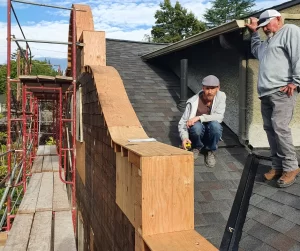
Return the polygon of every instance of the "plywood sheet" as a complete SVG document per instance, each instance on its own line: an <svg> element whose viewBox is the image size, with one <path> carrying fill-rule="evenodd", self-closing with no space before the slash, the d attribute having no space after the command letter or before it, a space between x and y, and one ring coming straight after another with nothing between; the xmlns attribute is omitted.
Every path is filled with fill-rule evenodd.
<svg viewBox="0 0 300 251"><path fill-rule="evenodd" d="M20 206L17 213L22 214L34 213L36 209L36 206L39 193L42 179L42 173L34 173L30 179L29 186L28 184L27 190L23 198Z"/></svg>
<svg viewBox="0 0 300 251"><path fill-rule="evenodd" d="M6 244L3 250L6 251L25 251L27 250L27 246L30 233L34 214L32 213L30 214L17 214L16 218L15 219L11 230L10 230Z"/></svg>
<svg viewBox="0 0 300 251"><path fill-rule="evenodd" d="M156 156L154 157L146 157L141 159L142 179L142 210L143 208L142 219L143 235L151 235L160 233L164 233L182 230L187 230L194 229L194 181L193 158L188 156Z"/></svg>
<svg viewBox="0 0 300 251"><path fill-rule="evenodd" d="M219 250L215 247L208 241L194 230L190 230L188 231L183 231L171 233L161 234L149 236L145 236L143 237L146 243L151 251L175 251L173 250L180 251L215 251Z"/></svg>
<svg viewBox="0 0 300 251"><path fill-rule="evenodd" d="M60 180L58 171L57 173L56 171L54 174L53 172L54 181L54 185L53 204L53 211L59 211L70 210L70 205L68 200L67 189L65 184Z"/></svg>
<svg viewBox="0 0 300 251"><path fill-rule="evenodd" d="M51 251L52 243L51 245L52 237L52 214L51 210L46 212L37 212L35 213L31 232L30 234L28 247L27 251Z"/></svg>
<svg viewBox="0 0 300 251"><path fill-rule="evenodd" d="M50 155L51 151L51 145L45 145L44 148L44 155Z"/></svg>
<svg viewBox="0 0 300 251"><path fill-rule="evenodd" d="M40 190L36 207L36 211L52 211L53 203L53 173L51 172L44 172L42 178L41 182L41 186Z"/></svg>
<svg viewBox="0 0 300 251"><path fill-rule="evenodd" d="M57 149L55 145L50 145L50 155L57 155Z"/></svg>
<svg viewBox="0 0 300 251"><path fill-rule="evenodd" d="M76 247L74 234L71 211L63 211L59 212L55 212L54 242L54 251L64 251L68 250L71 251L76 250Z"/></svg>

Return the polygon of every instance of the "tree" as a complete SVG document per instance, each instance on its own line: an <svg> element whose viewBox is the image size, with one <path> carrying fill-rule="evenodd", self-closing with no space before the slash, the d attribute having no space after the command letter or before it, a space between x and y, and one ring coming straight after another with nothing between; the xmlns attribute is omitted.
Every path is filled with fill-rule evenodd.
<svg viewBox="0 0 300 251"><path fill-rule="evenodd" d="M193 13L191 12L188 13L187 9L183 8L178 1L176 3L174 7L171 4L170 0L165 0L160 5L161 10L156 11L155 16L156 21L154 26L152 28L151 33L153 38L153 42L164 43L171 43L176 42L205 30L205 25L197 19Z"/></svg>
<svg viewBox="0 0 300 251"><path fill-rule="evenodd" d="M206 10L204 17L207 21L209 27L215 27L225 23L232 20L241 18L245 16L249 15L254 12L251 8L255 6L255 0L213 0L212 2L212 6L211 8Z"/></svg>

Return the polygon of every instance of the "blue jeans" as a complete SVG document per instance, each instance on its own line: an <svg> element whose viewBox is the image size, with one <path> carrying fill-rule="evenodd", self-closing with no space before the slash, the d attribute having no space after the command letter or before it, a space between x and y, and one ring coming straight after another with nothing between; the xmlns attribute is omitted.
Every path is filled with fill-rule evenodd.
<svg viewBox="0 0 300 251"><path fill-rule="evenodd" d="M222 136L222 133L223 129L220 123L216 121L214 121L202 123L198 121L193 126L189 128L189 137L192 142L192 147L195 148L199 149L199 150L203 148L207 150L215 151L217 149L217 145Z"/></svg>

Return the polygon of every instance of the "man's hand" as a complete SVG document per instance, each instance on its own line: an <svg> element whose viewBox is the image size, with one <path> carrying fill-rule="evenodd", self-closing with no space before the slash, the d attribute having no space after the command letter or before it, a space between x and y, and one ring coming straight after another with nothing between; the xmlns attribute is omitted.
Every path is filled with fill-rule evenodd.
<svg viewBox="0 0 300 251"><path fill-rule="evenodd" d="M289 83L288 85L281 88L280 91L287 93L288 97L293 96L294 89L295 90L297 89L297 86L294 84L293 83Z"/></svg>
<svg viewBox="0 0 300 251"><path fill-rule="evenodd" d="M254 17L250 17L250 24L245 24L245 26L249 28L252 32L256 32L258 25L258 19Z"/></svg>
<svg viewBox="0 0 300 251"><path fill-rule="evenodd" d="M187 150L186 145L186 143L190 143L191 145L191 141L188 139L184 139L182 142L182 146L184 150Z"/></svg>
<svg viewBox="0 0 300 251"><path fill-rule="evenodd" d="M189 128L194 125L197 121L201 121L200 120L199 116L197 116L187 121L186 126L187 124L187 128Z"/></svg>

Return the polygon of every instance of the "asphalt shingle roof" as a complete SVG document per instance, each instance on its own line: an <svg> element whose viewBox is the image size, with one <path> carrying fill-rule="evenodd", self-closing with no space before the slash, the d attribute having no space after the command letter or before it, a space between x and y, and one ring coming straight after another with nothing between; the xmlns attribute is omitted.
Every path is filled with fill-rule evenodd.
<svg viewBox="0 0 300 251"><path fill-rule="evenodd" d="M150 64L141 60L140 55L161 48L165 45L159 45L107 39L107 65L113 66L119 71L131 102L147 134L167 144L178 146L180 142L178 135L177 125L182 113L177 108L180 90L178 77L162 66ZM253 191L240 245L240 251L267 251L271 250L300 251L300 181L288 188L284 189L277 188L274 183L262 183L262 174L270 168L271 163L267 160L261 160ZM249 151L238 143L238 138L224 125L223 136L223 142L219 143L220 149L216 152L217 164L215 168L207 168L204 163L204 159L202 155L195 162L195 229L217 247L219 247L224 233L225 228L239 183L245 162ZM270 155L267 150L260 153L266 156Z"/></svg>

